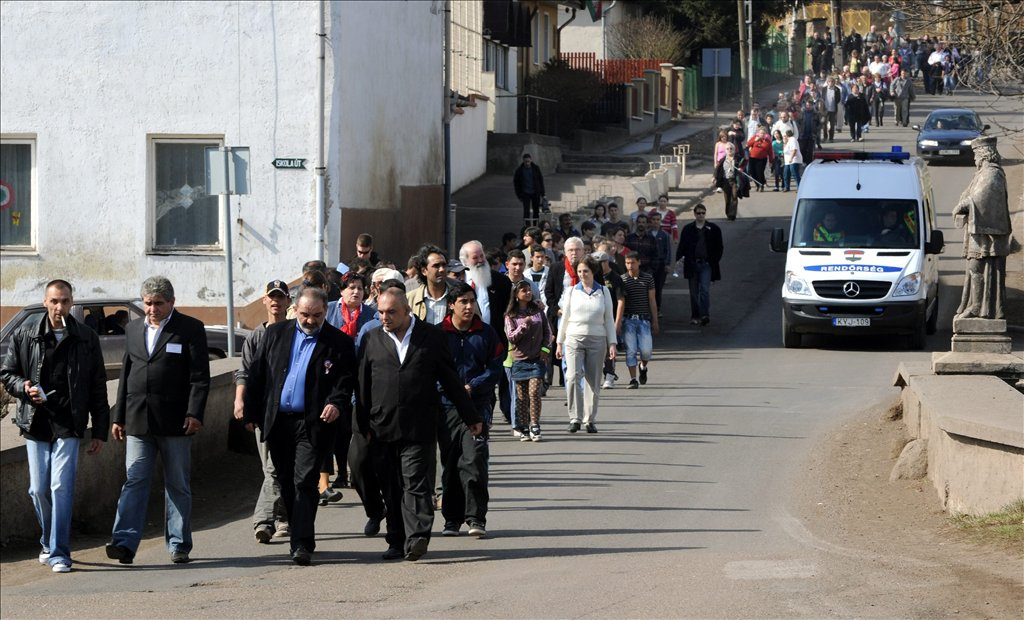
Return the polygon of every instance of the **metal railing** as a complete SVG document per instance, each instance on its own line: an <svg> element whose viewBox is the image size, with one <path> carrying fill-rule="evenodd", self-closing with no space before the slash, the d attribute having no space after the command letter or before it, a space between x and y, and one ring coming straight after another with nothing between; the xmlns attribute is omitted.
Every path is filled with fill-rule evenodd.
<svg viewBox="0 0 1024 620"><path fill-rule="evenodd" d="M517 95L498 95L497 98L515 98L517 102L517 133L535 133L543 135L558 136L557 100L541 97L535 95L519 94Z"/></svg>

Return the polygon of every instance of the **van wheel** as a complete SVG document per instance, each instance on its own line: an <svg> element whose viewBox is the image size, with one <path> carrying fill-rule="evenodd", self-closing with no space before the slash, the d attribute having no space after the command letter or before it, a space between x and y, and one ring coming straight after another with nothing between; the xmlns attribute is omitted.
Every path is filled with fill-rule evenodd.
<svg viewBox="0 0 1024 620"><path fill-rule="evenodd" d="M921 323L909 337L908 335L908 344L910 349L915 350L919 350L923 349L925 345L927 328L926 323Z"/></svg>
<svg viewBox="0 0 1024 620"><path fill-rule="evenodd" d="M790 327L787 320L786 321L785 311L783 311L782 327L783 341L784 348L798 348L801 346L802 336Z"/></svg>
<svg viewBox="0 0 1024 620"><path fill-rule="evenodd" d="M932 314L928 319L926 323L926 335L934 335L937 331L937 324L939 309L939 298L936 294L934 310Z"/></svg>

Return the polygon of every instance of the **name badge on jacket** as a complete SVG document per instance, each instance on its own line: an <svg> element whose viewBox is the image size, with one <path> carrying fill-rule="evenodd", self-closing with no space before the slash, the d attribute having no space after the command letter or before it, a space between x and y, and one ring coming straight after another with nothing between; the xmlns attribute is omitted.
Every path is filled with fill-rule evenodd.
<svg viewBox="0 0 1024 620"><path fill-rule="evenodd" d="M182 345L179 343L168 343L166 346L166 352L169 353L178 354L182 353Z"/></svg>

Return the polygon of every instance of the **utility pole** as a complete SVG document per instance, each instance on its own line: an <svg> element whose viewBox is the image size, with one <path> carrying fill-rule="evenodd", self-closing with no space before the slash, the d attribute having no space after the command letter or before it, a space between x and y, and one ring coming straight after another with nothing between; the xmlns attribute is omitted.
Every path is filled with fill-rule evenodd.
<svg viewBox="0 0 1024 620"><path fill-rule="evenodd" d="M450 256L454 250L454 235L452 231L454 224L451 215L451 124L454 102L452 95L452 40L451 29L452 9L451 0L445 0L443 5L444 17L444 68L443 113L443 145L444 163L443 200L443 215L445 246Z"/></svg>
<svg viewBox="0 0 1024 620"><path fill-rule="evenodd" d="M841 0L830 0L830 6L831 22L834 66L842 67L843 62L842 42L844 35L842 21L842 13Z"/></svg>
<svg viewBox="0 0 1024 620"><path fill-rule="evenodd" d="M744 7L744 0L736 0L737 7L739 40L741 83L746 83L751 77L748 72L748 51L746 41L745 14ZM750 109L751 105L751 96L749 90L744 90L741 86L742 96L742 109L746 111Z"/></svg>
<svg viewBox="0 0 1024 620"><path fill-rule="evenodd" d="M753 108L754 102L754 71L753 48L753 35L752 31L753 19L753 0L745 0L745 5L747 13L746 26L747 24L747 54L748 74L749 106Z"/></svg>

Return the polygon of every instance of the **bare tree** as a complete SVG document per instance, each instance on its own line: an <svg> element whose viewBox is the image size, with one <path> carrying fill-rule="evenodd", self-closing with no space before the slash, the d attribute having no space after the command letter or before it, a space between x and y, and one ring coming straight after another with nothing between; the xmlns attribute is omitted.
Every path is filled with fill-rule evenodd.
<svg viewBox="0 0 1024 620"><path fill-rule="evenodd" d="M613 54L621 58L662 60L669 62L677 62L686 57L688 52L685 41L692 39L692 34L675 29L668 19L649 15L627 19L608 28L608 45Z"/></svg>
<svg viewBox="0 0 1024 620"><path fill-rule="evenodd" d="M945 0L941 3L930 0L887 0L888 7L904 14L906 32L935 37L951 46L955 46L965 57L965 64L959 76L961 82L971 89L996 95L1024 99L1024 6L1019 0Z"/></svg>

